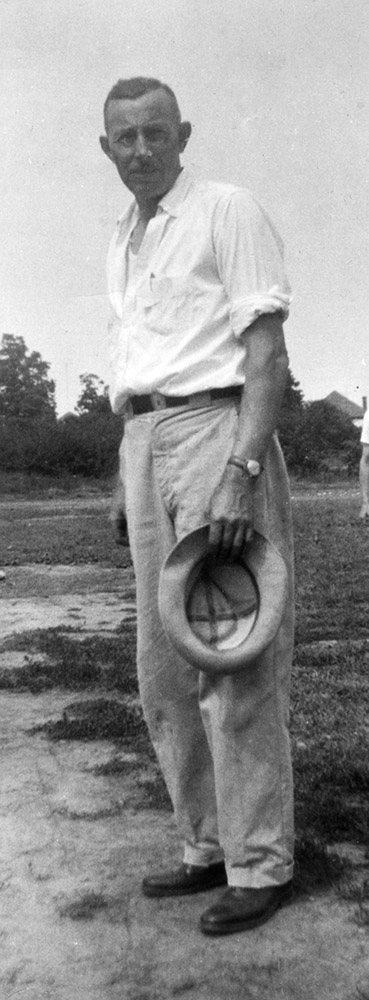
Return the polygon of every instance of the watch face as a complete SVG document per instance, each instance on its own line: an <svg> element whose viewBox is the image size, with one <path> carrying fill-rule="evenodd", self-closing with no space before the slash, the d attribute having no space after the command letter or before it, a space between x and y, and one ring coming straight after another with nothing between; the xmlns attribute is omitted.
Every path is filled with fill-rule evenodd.
<svg viewBox="0 0 369 1000"><path fill-rule="evenodd" d="M261 470L261 467L258 461L254 460L248 460L246 464L246 467L248 472L251 476L255 477L259 475Z"/></svg>

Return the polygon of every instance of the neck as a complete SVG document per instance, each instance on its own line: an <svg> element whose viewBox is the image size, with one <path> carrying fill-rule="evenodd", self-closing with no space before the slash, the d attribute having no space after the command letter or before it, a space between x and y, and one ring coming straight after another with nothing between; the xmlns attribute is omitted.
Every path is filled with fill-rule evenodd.
<svg viewBox="0 0 369 1000"><path fill-rule="evenodd" d="M183 168L179 166L178 170L168 188L155 198L151 199L140 198L136 196L136 200L141 218L147 222L156 215L157 207L162 198L171 190Z"/></svg>
<svg viewBox="0 0 369 1000"><path fill-rule="evenodd" d="M140 218L145 222L147 222L156 215L157 207L159 202L163 196L161 196L155 199L149 201L138 199L136 196L136 200L139 212Z"/></svg>

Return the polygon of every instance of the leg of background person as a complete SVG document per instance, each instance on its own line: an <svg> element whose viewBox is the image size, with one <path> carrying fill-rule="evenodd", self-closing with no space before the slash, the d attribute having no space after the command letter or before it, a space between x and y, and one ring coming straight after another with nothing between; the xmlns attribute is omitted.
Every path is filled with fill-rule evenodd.
<svg viewBox="0 0 369 1000"><path fill-rule="evenodd" d="M172 520L164 505L157 483L152 454L152 433L155 417L151 414L127 420L122 448L124 454L128 529L137 587L138 641L138 674L140 693L146 722L171 798L179 831L185 843L185 863L206 865L220 860L223 856L218 840L213 764L199 709L199 674L177 655L166 639L158 613L158 581L162 562L176 541Z"/></svg>

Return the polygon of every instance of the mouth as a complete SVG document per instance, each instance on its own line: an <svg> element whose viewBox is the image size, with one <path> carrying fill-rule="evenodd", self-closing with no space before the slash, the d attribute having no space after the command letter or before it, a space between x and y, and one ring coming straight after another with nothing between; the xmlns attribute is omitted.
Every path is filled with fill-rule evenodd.
<svg viewBox="0 0 369 1000"><path fill-rule="evenodd" d="M157 172L156 167L151 166L149 167L141 167L140 169L132 170L131 173L134 177L139 178L144 177L142 178L149 177Z"/></svg>

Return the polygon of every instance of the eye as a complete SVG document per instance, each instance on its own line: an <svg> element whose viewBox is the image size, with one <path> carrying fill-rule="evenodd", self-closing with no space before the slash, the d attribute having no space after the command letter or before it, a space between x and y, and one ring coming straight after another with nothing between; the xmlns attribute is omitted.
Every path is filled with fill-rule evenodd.
<svg viewBox="0 0 369 1000"><path fill-rule="evenodd" d="M164 130L158 126L153 126L146 129L145 132L145 136L148 142L158 142L162 141L165 136Z"/></svg>
<svg viewBox="0 0 369 1000"><path fill-rule="evenodd" d="M134 145L136 138L136 134L133 130L126 132L122 133L115 138L114 142L129 148Z"/></svg>

